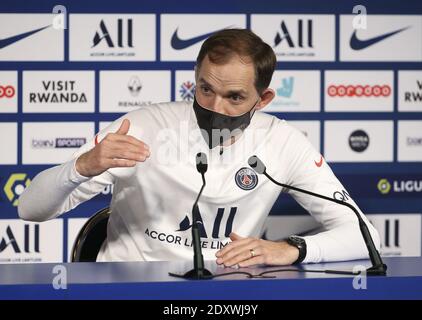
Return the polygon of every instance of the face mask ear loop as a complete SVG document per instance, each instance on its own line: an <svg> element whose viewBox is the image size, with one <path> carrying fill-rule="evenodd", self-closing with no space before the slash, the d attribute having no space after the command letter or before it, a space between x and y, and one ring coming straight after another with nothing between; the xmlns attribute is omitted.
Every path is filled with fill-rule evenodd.
<svg viewBox="0 0 422 320"><path fill-rule="evenodd" d="M213 125L214 123L215 114L213 112L210 119L210 138L209 136L210 141L209 145L212 146L213 146L213 142L214 136L213 137L214 130L215 130Z"/></svg>
<svg viewBox="0 0 422 320"><path fill-rule="evenodd" d="M258 103L260 98L259 97L257 101L254 105L249 112L249 114L252 110L253 108L254 110L253 111L251 116L250 114L250 121L252 119L254 115L256 110L254 108L255 108Z"/></svg>

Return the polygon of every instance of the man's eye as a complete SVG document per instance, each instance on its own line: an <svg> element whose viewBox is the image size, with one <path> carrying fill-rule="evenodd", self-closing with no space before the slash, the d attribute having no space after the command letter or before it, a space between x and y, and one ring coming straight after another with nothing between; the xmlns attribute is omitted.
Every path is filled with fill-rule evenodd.
<svg viewBox="0 0 422 320"><path fill-rule="evenodd" d="M210 92L210 88L206 87L201 87L202 92L206 93Z"/></svg>
<svg viewBox="0 0 422 320"><path fill-rule="evenodd" d="M242 100L242 97L240 95L234 94L236 95L232 95L231 98L232 100L238 102Z"/></svg>

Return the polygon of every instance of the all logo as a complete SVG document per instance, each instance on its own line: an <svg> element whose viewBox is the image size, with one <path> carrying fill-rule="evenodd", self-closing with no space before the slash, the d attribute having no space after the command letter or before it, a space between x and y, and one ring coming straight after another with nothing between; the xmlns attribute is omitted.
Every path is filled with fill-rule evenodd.
<svg viewBox="0 0 422 320"><path fill-rule="evenodd" d="M221 226L225 211L225 208L218 208L217 213L215 217L213 226L212 231L212 239L219 239L223 237L228 237L232 231L234 219L237 211L237 207L231 207L229 214L227 218L226 223L224 230L224 233L220 237L221 231ZM205 228L201 215L199 213L198 218L198 222L200 237L203 238L209 238ZM180 222L178 231L186 231L192 227L188 215Z"/></svg>
<svg viewBox="0 0 422 320"><path fill-rule="evenodd" d="M258 182L258 177L255 171L249 168L244 167L237 171L235 175L235 181L238 187L244 190L251 190L255 188L257 186Z"/></svg>
<svg viewBox="0 0 422 320"><path fill-rule="evenodd" d="M278 61L307 61L310 59L313 61L335 61L335 16L326 14L252 14L250 20L251 29L267 43L272 46L276 55Z"/></svg>
<svg viewBox="0 0 422 320"><path fill-rule="evenodd" d="M40 228L39 224L32 225L33 229L32 234L32 238L30 230L31 225L27 224L24 224L24 239L23 243L18 243L11 227L7 226L5 234L0 241L0 254L4 251L9 247L11 247L15 253L40 253Z"/></svg>
<svg viewBox="0 0 422 320"><path fill-rule="evenodd" d="M126 47L133 48L133 19L122 20L124 19L117 19L117 36L115 36L113 42L113 36L109 31L103 19L99 25L99 31L96 32L93 39L93 43L92 48L96 47L98 45L102 42L105 42L108 47L112 48L117 47L122 48ZM126 22L126 34L123 32L125 31L124 26L124 22Z"/></svg>
<svg viewBox="0 0 422 320"><path fill-rule="evenodd" d="M386 219L388 220L385 220L385 229L384 246L387 248L392 248L392 247L396 248L400 248L400 232L399 234L400 228L400 223L399 219L394 219L394 221L391 221L390 219Z"/></svg>
<svg viewBox="0 0 422 320"><path fill-rule="evenodd" d="M156 15L152 14L139 14L131 13L129 14L69 14L69 21L72 26L69 30L69 61L156 61Z"/></svg>
<svg viewBox="0 0 422 320"><path fill-rule="evenodd" d="M134 46L134 36L133 38L134 28L133 19L129 18L125 19L119 18L114 20L118 22L115 26L114 21L108 20L107 23L102 19L99 24L99 26L92 39L91 49L95 51L90 52L90 56L98 58L105 57L111 57L115 58L120 57L135 57Z"/></svg>
<svg viewBox="0 0 422 320"><path fill-rule="evenodd" d="M280 29L277 33L274 39L274 43L273 47L276 47L281 44L285 43L288 47L293 48L297 47L302 48L313 48L313 21L309 19L309 20L298 19L297 24L297 37L292 37L288 29L286 22L284 21L281 22Z"/></svg>

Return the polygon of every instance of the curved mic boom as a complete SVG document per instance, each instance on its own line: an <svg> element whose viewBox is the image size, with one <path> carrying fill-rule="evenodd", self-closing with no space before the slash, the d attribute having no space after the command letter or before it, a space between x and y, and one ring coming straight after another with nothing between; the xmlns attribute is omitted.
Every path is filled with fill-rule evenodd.
<svg viewBox="0 0 422 320"><path fill-rule="evenodd" d="M289 189L303 193L320 198L345 206L351 209L357 216L361 233L368 251L368 252L372 265L373 266L366 270L368 275L386 275L387 266L384 264L380 255L374 244L372 237L366 224L360 215L357 209L349 203L332 198L302 189L292 186L287 185L279 182L275 180L266 172L266 168L263 162L255 155L249 158L248 161L249 166L253 169L259 174L263 174L271 181L277 185Z"/></svg>

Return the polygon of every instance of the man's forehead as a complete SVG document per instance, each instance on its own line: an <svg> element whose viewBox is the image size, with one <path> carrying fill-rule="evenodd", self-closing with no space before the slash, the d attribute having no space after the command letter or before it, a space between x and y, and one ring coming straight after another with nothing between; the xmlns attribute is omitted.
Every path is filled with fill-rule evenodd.
<svg viewBox="0 0 422 320"><path fill-rule="evenodd" d="M220 62L210 60L209 56L207 54L199 66L196 67L198 71L205 66L209 68L222 68L226 67L235 68L239 71L250 72L254 73L255 69L254 64L250 57L244 57L236 54L232 54L229 58L224 60Z"/></svg>

